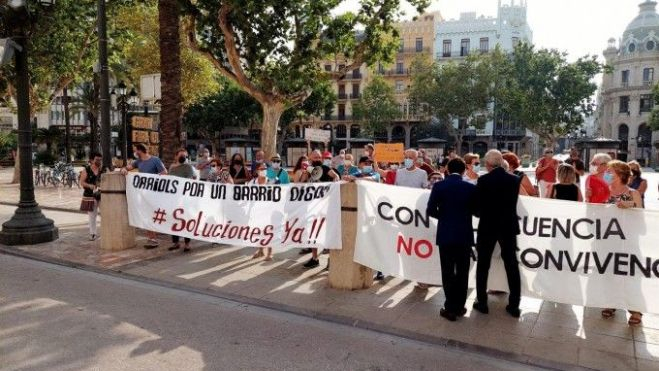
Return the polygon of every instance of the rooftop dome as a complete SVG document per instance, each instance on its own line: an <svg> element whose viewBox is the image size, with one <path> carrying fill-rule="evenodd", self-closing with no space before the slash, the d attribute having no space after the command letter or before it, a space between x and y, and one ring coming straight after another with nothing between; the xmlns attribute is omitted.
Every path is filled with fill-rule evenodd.
<svg viewBox="0 0 659 371"><path fill-rule="evenodd" d="M651 32L654 34L659 35L659 15L656 11L657 2L653 0L648 0L638 5L640 9L639 14L627 27L623 35L623 40L627 40L631 35L638 40L644 40Z"/></svg>

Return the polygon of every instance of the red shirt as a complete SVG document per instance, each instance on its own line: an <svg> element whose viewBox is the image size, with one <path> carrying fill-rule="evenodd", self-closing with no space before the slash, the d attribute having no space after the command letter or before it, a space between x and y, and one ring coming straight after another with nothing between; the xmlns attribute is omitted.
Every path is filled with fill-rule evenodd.
<svg viewBox="0 0 659 371"><path fill-rule="evenodd" d="M396 171L390 170L386 173L384 184L395 185L396 175Z"/></svg>
<svg viewBox="0 0 659 371"><path fill-rule="evenodd" d="M589 201L591 203L607 203L610 197L610 190L608 185L605 181L598 177L594 175L589 175L586 181L586 189L590 189L591 195Z"/></svg>
<svg viewBox="0 0 659 371"><path fill-rule="evenodd" d="M536 173L536 178L539 182L541 180L552 183L555 183L557 178L556 173L558 161L554 159L549 160L555 166L547 168L542 171ZM548 164L548 160L546 158L541 158L538 164L538 168L546 166Z"/></svg>

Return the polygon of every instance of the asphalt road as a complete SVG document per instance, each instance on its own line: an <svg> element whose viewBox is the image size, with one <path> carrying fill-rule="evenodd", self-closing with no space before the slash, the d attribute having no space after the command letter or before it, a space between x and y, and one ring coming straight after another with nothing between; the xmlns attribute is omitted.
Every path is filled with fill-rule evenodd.
<svg viewBox="0 0 659 371"><path fill-rule="evenodd" d="M0 370L319 370L516 370L530 367L481 355L424 343L220 299L213 297L45 263L0 254Z"/></svg>

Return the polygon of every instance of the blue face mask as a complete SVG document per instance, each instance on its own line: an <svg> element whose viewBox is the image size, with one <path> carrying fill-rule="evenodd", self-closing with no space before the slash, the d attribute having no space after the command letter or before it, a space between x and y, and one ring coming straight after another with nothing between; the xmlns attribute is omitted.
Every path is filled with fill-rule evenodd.
<svg viewBox="0 0 659 371"><path fill-rule="evenodd" d="M414 165L414 160L407 158L404 161L405 168L409 169L410 168Z"/></svg>
<svg viewBox="0 0 659 371"><path fill-rule="evenodd" d="M478 165L473 165L473 172L478 173L481 171L481 166L480 164Z"/></svg>
<svg viewBox="0 0 659 371"><path fill-rule="evenodd" d="M362 170L363 173L368 174L372 173L373 169L373 167L369 165L368 166L364 166Z"/></svg>
<svg viewBox="0 0 659 371"><path fill-rule="evenodd" d="M606 172L603 176L603 180L608 184L612 184L613 182L613 174Z"/></svg>

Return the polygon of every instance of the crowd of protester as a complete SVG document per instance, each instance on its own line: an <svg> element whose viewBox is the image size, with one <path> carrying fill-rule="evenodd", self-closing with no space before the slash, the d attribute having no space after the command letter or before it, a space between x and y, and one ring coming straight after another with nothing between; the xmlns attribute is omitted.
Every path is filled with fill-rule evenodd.
<svg viewBox="0 0 659 371"><path fill-rule="evenodd" d="M535 185L527 173L520 170L520 158L512 152L491 150L481 159L480 154L468 153L461 157L452 150L440 158L432 159L424 149L407 149L401 162L378 163L374 145L367 144L358 158L342 150L335 156L327 151L314 150L297 158L291 172L284 168L280 155L274 155L267 162L263 151L256 151L253 161L248 164L240 153L233 154L226 165L221 159L210 157L209 150L202 147L193 166L185 149L178 150L174 164L167 170L160 159L149 154L145 146L139 144L134 147L135 160L122 169L124 173L133 169L143 173L169 175L218 183L260 185L283 185L291 183L354 181L368 181L398 186L432 190L427 207L428 215L438 219L437 243L440 248L442 279L446 300L440 314L452 322L466 313L467 281L473 245L478 256L476 269L477 300L472 307L483 314L489 313L487 282L491 258L496 245L500 247L509 287L509 301L506 311L514 317L520 317L520 276L516 252L519 229L517 203L520 195L576 202L613 204L622 209L644 207L644 195L648 186L638 162L627 163L614 160L606 152L593 155L582 191L580 180L586 173L586 166L574 148L565 162L557 160L552 149L545 150L535 169ZM91 241L96 239L96 221L100 199L98 191L102 160L100 154L93 154L92 159L82 172L81 184L84 189L81 210L89 212ZM300 254L312 254L303 268L310 269L320 266L319 254L328 254L327 250L320 252L315 248L300 249ZM252 256L272 261L272 247L263 247ZM640 325L642 314L630 309L629 325ZM158 247L155 232L147 231L147 248ZM181 248L179 236L172 236L172 251ZM601 313L604 318L614 317L615 309L605 308ZM480 218L475 241L472 216ZM185 238L183 252L190 252L190 239ZM376 281L384 278L383 272L377 272ZM418 283L417 287L425 289L430 285Z"/></svg>

